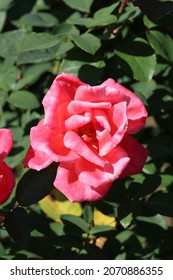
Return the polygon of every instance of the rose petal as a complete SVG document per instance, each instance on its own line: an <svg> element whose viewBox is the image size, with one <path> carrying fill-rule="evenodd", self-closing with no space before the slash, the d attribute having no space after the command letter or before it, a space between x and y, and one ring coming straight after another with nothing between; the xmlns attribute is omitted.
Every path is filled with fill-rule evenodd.
<svg viewBox="0 0 173 280"><path fill-rule="evenodd" d="M45 124L49 125L52 128L57 128L58 124L58 110L59 106L63 103L68 103L72 100L74 99L75 93L77 89L79 86L85 84L79 80L77 77L67 74L64 73L58 76L57 76L55 80L53 81L52 85L49 90L45 96L43 100L43 104L45 111Z"/></svg>
<svg viewBox="0 0 173 280"><path fill-rule="evenodd" d="M61 163L58 168L57 175L54 182L54 186L59 190L72 202L76 202L91 201L89 202L95 201L102 198L107 192L112 184L107 184L103 186L101 186L98 190L93 188L87 184L87 182L83 183L79 181L77 176L75 172L75 166L76 165L72 164Z"/></svg>
<svg viewBox="0 0 173 280"><path fill-rule="evenodd" d="M91 114L86 112L87 113L83 116L84 115L73 115L70 117L65 121L65 125L67 130L74 130L89 123L91 120Z"/></svg>
<svg viewBox="0 0 173 280"><path fill-rule="evenodd" d="M101 102L95 103L84 101L71 101L68 106L67 109L69 113L69 114L73 115L74 114L80 114L86 111L90 111L92 109L96 108L109 109L111 107L111 103L109 102Z"/></svg>
<svg viewBox="0 0 173 280"><path fill-rule="evenodd" d="M116 104L109 109L108 112L108 118L110 122L111 132L110 134L106 133L102 134L99 135L97 132L97 137L99 145L99 156L103 156L109 153L112 149L118 145L124 136L127 130L128 124L127 114L126 112L127 108L127 104L126 102L122 102L117 104ZM112 137L109 137L111 133Z"/></svg>
<svg viewBox="0 0 173 280"><path fill-rule="evenodd" d="M107 164L105 160L101 159L92 149L91 151L91 147L89 148L87 144L81 139L81 137L74 132L73 131L69 131L65 134L64 141L64 145L68 148L72 150L80 156L84 157L86 159L91 162L94 162L96 166L97 165L103 167Z"/></svg>
<svg viewBox="0 0 173 280"><path fill-rule="evenodd" d="M5 128L1 128L3 129L0 129L0 158L1 160L5 158L8 155L12 148L12 142L13 142L12 138L12 134L10 130Z"/></svg>
<svg viewBox="0 0 173 280"><path fill-rule="evenodd" d="M121 177L126 177L131 175L140 173L142 170L147 158L149 154L148 150L143 147L138 141L131 136L130 135L126 135L121 143L121 145L126 151L130 159L129 163L121 175Z"/></svg>
<svg viewBox="0 0 173 280"><path fill-rule="evenodd" d="M99 188L100 185L104 185L104 184L113 182L113 181L119 177L127 165L129 161L129 158L125 150L120 147L116 147L118 148L113 149L110 154L107 155L106 158L109 163L110 164L103 168L97 166L93 163L81 158L76 162L75 169L78 176L80 182L85 183L86 183L94 188Z"/></svg>
<svg viewBox="0 0 173 280"><path fill-rule="evenodd" d="M93 119L93 122L95 126L96 131L97 130L100 130L101 127L101 130L105 129L109 131L110 133L111 129L111 128L109 120L107 115L105 111L100 109L96 109L92 110Z"/></svg>
<svg viewBox="0 0 173 280"><path fill-rule="evenodd" d="M134 93L123 86L116 82L112 79L108 79L101 85L106 85L111 87L115 87L120 93L121 94L123 94L130 98L130 100L127 107L127 113L129 122L128 125L128 133L132 134L136 133L141 130L144 126L147 115L148 115L146 110L145 107L142 102Z"/></svg>
<svg viewBox="0 0 173 280"><path fill-rule="evenodd" d="M108 86L108 85L103 83L102 85L91 87L93 86L87 85L83 85L78 88L76 92L74 100L79 101L86 101L86 100L90 102L110 102L113 104L124 101L129 101L129 99L123 92L119 92L119 91L115 86L113 87Z"/></svg>
<svg viewBox="0 0 173 280"><path fill-rule="evenodd" d="M45 168L51 164L52 162L52 161L48 155L43 152L42 152L35 150L34 151L31 145L28 151L24 160L24 167L32 168L33 169L38 171Z"/></svg>
<svg viewBox="0 0 173 280"><path fill-rule="evenodd" d="M0 161L0 204L3 204L10 196L15 185L15 178L13 173L10 167L4 162Z"/></svg>
<svg viewBox="0 0 173 280"><path fill-rule="evenodd" d="M77 154L72 151L68 149L64 146L64 139L63 141L64 136L62 135L57 134L56 132L45 125L44 125L42 121L37 125L37 126L32 128L31 131L30 135L32 148L37 151L42 152L47 155L51 161L59 162L62 161L70 162L75 160L78 158Z"/></svg>

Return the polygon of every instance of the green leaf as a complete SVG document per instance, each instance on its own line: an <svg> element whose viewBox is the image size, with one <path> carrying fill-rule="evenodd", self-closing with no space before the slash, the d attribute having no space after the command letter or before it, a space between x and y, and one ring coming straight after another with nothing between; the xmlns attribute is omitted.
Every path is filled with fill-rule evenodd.
<svg viewBox="0 0 173 280"><path fill-rule="evenodd" d="M83 232L88 233L89 229L89 228L86 222L80 217L74 216L75 215L66 214L61 216L61 219L65 225L66 226L67 226L72 229L73 227L75 231L75 228L77 228L81 230L81 232Z"/></svg>
<svg viewBox="0 0 173 280"><path fill-rule="evenodd" d="M72 18L67 21L70 22L72 24L86 26L88 28L92 28L96 27L103 26L115 23L117 21L117 17L114 15L106 15L108 16L93 18L80 18L82 17Z"/></svg>
<svg viewBox="0 0 173 280"><path fill-rule="evenodd" d="M72 0L74 1L68 0L63 0L63 2L71 8L77 10L84 12L90 13L88 12L90 12L90 8L94 0Z"/></svg>
<svg viewBox="0 0 173 280"><path fill-rule="evenodd" d="M18 46L18 50L19 52L23 52L37 50L42 50L47 49L55 45L59 42L59 38L57 38L57 36L49 34L50 33L31 33L33 34L29 34L22 39Z"/></svg>
<svg viewBox="0 0 173 280"><path fill-rule="evenodd" d="M18 91L11 93L12 94L8 97L7 101L14 106L21 109L34 109L39 107L40 105L35 95L32 93L28 91L22 90L24 91Z"/></svg>
<svg viewBox="0 0 173 280"><path fill-rule="evenodd" d="M31 13L23 15L19 20L15 21L15 24L17 24L17 26L24 26L24 25L40 27L51 27L55 26L58 22L57 18L52 15L48 13L42 12L38 12L40 13Z"/></svg>
<svg viewBox="0 0 173 280"><path fill-rule="evenodd" d="M170 62L173 62L173 39L167 34L163 34L165 33L155 30L151 30L147 32L147 37L149 41L150 44L156 52L157 53Z"/></svg>
<svg viewBox="0 0 173 280"><path fill-rule="evenodd" d="M14 67L9 67L5 72L5 68L4 70L0 75L0 88L5 90L6 91L10 91L14 89L16 82L16 81L18 77L20 72L19 73L19 69L17 69L17 68L13 66Z"/></svg>
<svg viewBox="0 0 173 280"><path fill-rule="evenodd" d="M50 60L55 56L51 53L50 53L46 50L37 50L33 51L29 51L20 53L18 59L18 65L26 64L31 63L38 63L45 62Z"/></svg>
<svg viewBox="0 0 173 280"><path fill-rule="evenodd" d="M15 84L14 89L16 91L20 90L21 89L26 86L31 85L39 79L42 74L48 71L51 67L51 63L47 62L48 63L41 63L37 65L33 65L27 68L25 72L23 74L22 79L21 79Z"/></svg>
<svg viewBox="0 0 173 280"><path fill-rule="evenodd" d="M99 39L95 36L91 34L87 33L86 33L79 36L69 36L70 39L80 48L86 52L88 52L90 54L94 55L99 48L101 47L101 43Z"/></svg>
<svg viewBox="0 0 173 280"><path fill-rule="evenodd" d="M28 215L25 209L21 208L16 208L8 215L5 217L5 221L4 223L7 230L9 234L14 240L16 242L20 244L21 246L26 247L29 241L30 235L30 225L28 217Z"/></svg>
<svg viewBox="0 0 173 280"><path fill-rule="evenodd" d="M95 235L101 236L105 236L109 233L113 231L115 231L115 229L111 226L106 225L104 226L95 226L91 228L90 233L90 234Z"/></svg>
<svg viewBox="0 0 173 280"><path fill-rule="evenodd" d="M85 221L90 224L93 220L93 211L91 206L90 205L86 205L83 210L83 216Z"/></svg>
<svg viewBox="0 0 173 280"><path fill-rule="evenodd" d="M135 38L134 40L130 40L126 41L116 46L115 54L116 54L120 63L127 72L132 75L134 79L141 81L146 82L151 80L155 72L156 64L156 57L152 49L147 43L146 41L141 38Z"/></svg>
<svg viewBox="0 0 173 280"><path fill-rule="evenodd" d="M107 7L102 8L98 10L94 13L94 17L95 19L98 18L103 18L109 15L119 6L119 2L118 2L116 3L115 3Z"/></svg>
<svg viewBox="0 0 173 280"><path fill-rule="evenodd" d="M158 192L156 193L150 197L147 203L147 207L151 209L153 211L162 215L166 216L173 217L173 193L166 193Z"/></svg>
<svg viewBox="0 0 173 280"><path fill-rule="evenodd" d="M53 183L55 179L58 165L55 163L44 169L40 171L30 170L25 173L19 182L17 186L16 193L16 199L22 207L23 206L28 206L37 202L42 199L50 193L53 188Z"/></svg>
<svg viewBox="0 0 173 280"><path fill-rule="evenodd" d="M12 31L6 32L2 34L0 34L0 56L6 58L11 59L9 58L17 59L18 54L17 47L19 43L26 35L26 31L22 30L16 30Z"/></svg>
<svg viewBox="0 0 173 280"><path fill-rule="evenodd" d="M2 114L2 109L3 107L6 102L7 96L8 96L6 92L5 91L1 91L0 89L0 114Z"/></svg>
<svg viewBox="0 0 173 280"><path fill-rule="evenodd" d="M120 220L120 224L124 227L123 228L127 229L125 228L129 228L128 227L131 223L133 219L132 213L131 213L125 217L124 218Z"/></svg>
<svg viewBox="0 0 173 280"><path fill-rule="evenodd" d="M6 19L6 12L4 11L0 11L0 32L1 32L4 26Z"/></svg>
<svg viewBox="0 0 173 280"><path fill-rule="evenodd" d="M8 10L10 7L13 1L14 0L1 0L0 3L0 10Z"/></svg>
<svg viewBox="0 0 173 280"><path fill-rule="evenodd" d="M98 17L94 18L90 24L87 26L90 28L100 26L106 26L110 24L116 23L117 19L118 18L114 15L109 15L102 17Z"/></svg>

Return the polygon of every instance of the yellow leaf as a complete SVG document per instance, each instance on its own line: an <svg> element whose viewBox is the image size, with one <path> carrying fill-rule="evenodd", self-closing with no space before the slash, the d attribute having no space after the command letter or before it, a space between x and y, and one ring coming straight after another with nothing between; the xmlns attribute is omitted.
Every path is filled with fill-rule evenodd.
<svg viewBox="0 0 173 280"><path fill-rule="evenodd" d="M57 191L56 193L54 192L52 197L52 194L47 196L39 202L40 207L45 214L52 219L57 222L61 222L60 217L63 214L70 214L78 216L81 216L82 212L82 208L80 204L78 203L72 203L66 199L59 193Z"/></svg>
<svg viewBox="0 0 173 280"><path fill-rule="evenodd" d="M116 226L116 222L115 217L111 217L106 215L99 211L100 210L95 209L94 212L94 224L98 226L110 225L110 226L114 227Z"/></svg>

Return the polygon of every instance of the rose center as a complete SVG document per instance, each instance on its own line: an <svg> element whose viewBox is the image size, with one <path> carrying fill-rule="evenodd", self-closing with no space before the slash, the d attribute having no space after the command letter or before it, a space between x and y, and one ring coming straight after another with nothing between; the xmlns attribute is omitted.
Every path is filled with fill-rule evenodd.
<svg viewBox="0 0 173 280"><path fill-rule="evenodd" d="M95 144L96 140L96 135L95 128L92 122L89 123L79 128L78 129L78 135L86 142L88 142L92 144Z"/></svg>

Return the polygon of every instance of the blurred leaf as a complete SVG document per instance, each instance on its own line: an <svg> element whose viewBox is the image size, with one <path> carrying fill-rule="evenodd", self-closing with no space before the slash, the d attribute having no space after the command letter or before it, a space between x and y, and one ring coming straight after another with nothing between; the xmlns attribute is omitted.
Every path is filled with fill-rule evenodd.
<svg viewBox="0 0 173 280"><path fill-rule="evenodd" d="M30 85L37 81L37 79L39 79L41 75L47 71L51 68L51 65L48 61L47 63L41 63L37 65L33 65L27 68L25 72L23 74L24 76L15 84L14 89L16 91L17 91L28 85Z"/></svg>
<svg viewBox="0 0 173 280"><path fill-rule="evenodd" d="M72 0L74 1L68 0L63 0L64 3L73 9L75 9L76 11L76 9L80 11L89 13L90 12L90 8L94 0Z"/></svg>
<svg viewBox="0 0 173 280"><path fill-rule="evenodd" d="M168 187L168 186L173 184L173 175L171 174L161 174L161 180L162 178L161 185L164 187Z"/></svg>
<svg viewBox="0 0 173 280"><path fill-rule="evenodd" d="M95 36L91 34L87 33L85 33L80 36L77 36L73 35L68 37L78 46L78 47L87 52L93 55L96 53L96 52L101 46L100 40Z"/></svg>
<svg viewBox="0 0 173 280"><path fill-rule="evenodd" d="M6 102L7 96L8 96L6 92L4 91L0 91L0 115L2 111L2 109L3 107Z"/></svg>
<svg viewBox="0 0 173 280"><path fill-rule="evenodd" d="M157 24L154 22L149 20L147 16L145 15L143 19L144 25L149 29L155 27L157 27Z"/></svg>
<svg viewBox="0 0 173 280"><path fill-rule="evenodd" d="M150 197L147 203L147 207L149 208L156 213L158 213L165 216L173 217L173 193L166 193L158 192L156 193Z"/></svg>
<svg viewBox="0 0 173 280"><path fill-rule="evenodd" d="M27 26L45 27L51 27L55 26L58 22L57 18L50 14L45 12L40 12L38 13L31 13L23 15L20 19L14 22L17 26L21 26L21 27L26 25Z"/></svg>
<svg viewBox="0 0 173 280"><path fill-rule="evenodd" d="M155 30L149 30L147 33L147 37L151 46L153 47L156 52L157 53L170 62L173 62L173 39L167 34L165 34L159 31Z"/></svg>
<svg viewBox="0 0 173 280"><path fill-rule="evenodd" d="M23 206L28 206L37 202L42 199L50 193L53 188L53 182L54 182L58 166L57 163L56 164L52 164L48 167L40 171L30 170L25 173L19 182L17 186L16 193L16 199L22 207Z"/></svg>
<svg viewBox="0 0 173 280"><path fill-rule="evenodd" d="M19 54L18 61L18 65L34 63L39 63L51 60L54 56L55 55L53 55L46 50L37 50L35 51L30 51L24 52Z"/></svg>
<svg viewBox="0 0 173 280"><path fill-rule="evenodd" d="M22 30L16 30L12 31L9 31L2 34L0 34L0 47L1 45L0 52L0 56L6 58L12 58L17 59L18 54L18 50L17 50L19 42L26 36L26 31Z"/></svg>
<svg viewBox="0 0 173 280"><path fill-rule="evenodd" d="M27 35L20 41L20 42L18 46L18 50L19 52L23 52L37 50L42 50L47 49L55 45L59 42L59 38L57 36L47 33L32 33Z"/></svg>
<svg viewBox="0 0 173 280"><path fill-rule="evenodd" d="M108 226L106 225L114 227L116 226L116 222L115 217L106 215L104 214L100 211L96 209L94 211L94 225L97 226Z"/></svg>
<svg viewBox="0 0 173 280"><path fill-rule="evenodd" d="M50 194L49 196L47 196L39 202L39 204L44 213L49 217L57 222L59 222L61 221L60 217L64 214L68 214L68 213L72 215L79 216L82 214L82 209L79 203L71 203L70 201L66 200L62 201L57 198L58 199L53 198Z"/></svg>
<svg viewBox="0 0 173 280"><path fill-rule="evenodd" d="M115 23L117 21L117 17L113 15L108 15L104 17L90 18L74 18L69 20L70 23L78 25L86 26L88 28L93 28L95 27L104 26ZM89 33L84 33L87 34L91 34Z"/></svg>
<svg viewBox="0 0 173 280"><path fill-rule="evenodd" d="M5 226L9 234L14 240L16 242L20 244L21 246L26 247L29 241L30 233L30 225L27 212L26 211L24 208L16 208L8 215L6 216L5 221Z"/></svg>
<svg viewBox="0 0 173 280"><path fill-rule="evenodd" d="M1 69L3 70L1 74L0 72L0 88L1 88L7 91L12 90L14 89L17 79L20 73L19 69L15 68L17 67L12 66L5 70L6 69Z"/></svg>
<svg viewBox="0 0 173 280"><path fill-rule="evenodd" d="M106 225L102 226L95 226L91 228L90 233L90 234L94 235L103 236L107 236L108 233L115 231L115 229L111 226Z"/></svg>
<svg viewBox="0 0 173 280"><path fill-rule="evenodd" d="M69 229L71 226L71 229L75 228L79 228L83 232L87 233L89 232L89 228L86 222L80 217L75 216L70 214L65 214L61 216L61 218L62 222L66 225L64 226L69 226Z"/></svg>
<svg viewBox="0 0 173 280"><path fill-rule="evenodd" d="M120 44L116 46L115 54L120 58L120 64L122 60L122 64L128 73L132 72L130 73L132 74L134 79L144 82L149 81L151 80L154 74L156 66L156 58L151 48L147 43L146 41L141 38L136 38L133 40L129 40Z"/></svg>
<svg viewBox="0 0 173 280"><path fill-rule="evenodd" d="M93 211L91 206L89 205L85 205L84 209L83 210L83 216L85 221L90 224L93 220Z"/></svg>
<svg viewBox="0 0 173 280"><path fill-rule="evenodd" d="M40 105L35 95L32 93L28 91L24 90L22 92L22 90L20 91L12 92L10 96L8 97L7 101L14 106L21 109L34 109L39 107Z"/></svg>
<svg viewBox="0 0 173 280"><path fill-rule="evenodd" d="M94 13L94 18L102 18L109 15L119 6L119 2L118 2L116 3L115 3L109 6L102 8L98 10Z"/></svg>
<svg viewBox="0 0 173 280"><path fill-rule="evenodd" d="M8 10L12 4L12 2L15 0L0 0L0 10Z"/></svg>
<svg viewBox="0 0 173 280"><path fill-rule="evenodd" d="M127 216L120 220L120 224L124 227L123 228L127 229L125 228L129 228L128 227L131 223L133 219L132 213L128 214Z"/></svg>
<svg viewBox="0 0 173 280"><path fill-rule="evenodd" d="M50 227L53 232L58 236L61 236L65 234L64 231L64 225L61 223L52 222L51 224L50 222Z"/></svg>
<svg viewBox="0 0 173 280"><path fill-rule="evenodd" d="M4 26L6 19L6 12L4 11L0 11L0 32L1 32Z"/></svg>
<svg viewBox="0 0 173 280"><path fill-rule="evenodd" d="M58 26L56 30L57 34L60 35L68 35L66 34L75 35L80 35L80 32L79 31L75 26L65 22L66 23L63 23L59 25Z"/></svg>

